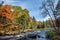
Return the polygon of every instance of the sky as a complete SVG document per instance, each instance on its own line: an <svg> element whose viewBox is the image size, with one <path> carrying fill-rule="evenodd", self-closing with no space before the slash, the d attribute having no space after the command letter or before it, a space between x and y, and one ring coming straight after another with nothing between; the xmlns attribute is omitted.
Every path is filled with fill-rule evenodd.
<svg viewBox="0 0 60 40"><path fill-rule="evenodd" d="M46 20L50 17L46 17L43 19L40 14L41 12L41 10L39 9L42 4L42 0L0 0L0 2L3 1L4 1L4 4L15 5L20 6L24 9L27 9L29 12L30 17L34 17L33 16L35 17L37 21L41 21ZM57 2L55 4L58 2L55 0Z"/></svg>

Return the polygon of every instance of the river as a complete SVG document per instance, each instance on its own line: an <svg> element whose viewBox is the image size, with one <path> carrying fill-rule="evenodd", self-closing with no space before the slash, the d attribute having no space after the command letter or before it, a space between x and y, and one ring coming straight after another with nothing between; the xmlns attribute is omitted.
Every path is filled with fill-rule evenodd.
<svg viewBox="0 0 60 40"><path fill-rule="evenodd" d="M38 31L34 31L36 32L38 36L35 37L37 38L31 38L21 39L24 40L50 40L46 38L46 34L45 33L50 30L40 30ZM40 37L39 38L39 36L40 36Z"/></svg>
<svg viewBox="0 0 60 40"><path fill-rule="evenodd" d="M50 30L38 30L33 32L27 32L27 33L25 33L25 36L26 34L33 33L33 34L37 34L37 36L35 38L29 38L29 37L23 38L21 39L20 38L18 39L14 36L13 39L11 35L11 39L10 38L5 40L50 40L46 38L46 34L45 33ZM2 40L4 37L2 37ZM19 37L19 35L18 36ZM21 35L21 34L20 35ZM1 38L1 37L0 38ZM0 40L1 40L1 39Z"/></svg>

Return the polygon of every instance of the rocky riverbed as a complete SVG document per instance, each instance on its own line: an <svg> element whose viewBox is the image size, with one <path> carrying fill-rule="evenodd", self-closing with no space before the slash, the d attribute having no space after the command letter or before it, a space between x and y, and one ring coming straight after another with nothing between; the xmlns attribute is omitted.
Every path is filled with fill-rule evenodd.
<svg viewBox="0 0 60 40"><path fill-rule="evenodd" d="M16 35L4 36L0 36L0 40L49 40L46 38L46 34L45 33L49 30L39 30L35 31L23 33Z"/></svg>

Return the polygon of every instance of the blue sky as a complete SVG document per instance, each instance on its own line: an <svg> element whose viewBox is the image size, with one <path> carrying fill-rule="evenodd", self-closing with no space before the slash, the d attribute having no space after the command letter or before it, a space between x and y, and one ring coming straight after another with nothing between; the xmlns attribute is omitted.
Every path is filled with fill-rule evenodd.
<svg viewBox="0 0 60 40"><path fill-rule="evenodd" d="M42 0L3 0L5 3L3 4L7 4L20 6L24 9L30 10L29 11L29 13L32 18L34 16L35 17L37 21L42 21L43 19L41 16L41 14L40 16L41 10L39 8L41 4ZM45 17L47 18L44 18L44 20L48 19L50 17ZM0 0L1 3L2 0L1 0ZM55 2L55 4L56 4L56 3Z"/></svg>

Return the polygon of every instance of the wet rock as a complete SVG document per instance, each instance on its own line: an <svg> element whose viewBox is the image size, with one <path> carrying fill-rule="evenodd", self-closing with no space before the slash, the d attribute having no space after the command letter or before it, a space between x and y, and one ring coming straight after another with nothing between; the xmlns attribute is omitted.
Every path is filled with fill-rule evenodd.
<svg viewBox="0 0 60 40"><path fill-rule="evenodd" d="M26 37L32 38L36 38L37 35L33 34L30 34Z"/></svg>
<svg viewBox="0 0 60 40"><path fill-rule="evenodd" d="M42 37L38 35L38 38Z"/></svg>

